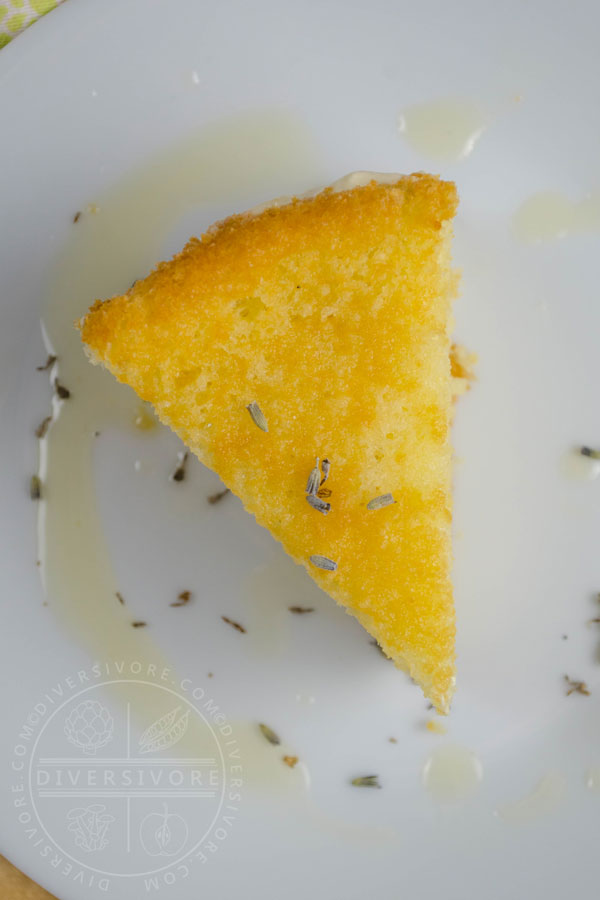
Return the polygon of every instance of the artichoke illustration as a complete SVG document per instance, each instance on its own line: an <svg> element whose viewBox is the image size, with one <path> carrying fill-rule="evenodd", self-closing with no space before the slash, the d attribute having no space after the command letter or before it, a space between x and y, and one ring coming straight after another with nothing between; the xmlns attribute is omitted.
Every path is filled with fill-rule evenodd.
<svg viewBox="0 0 600 900"><path fill-rule="evenodd" d="M89 755L94 755L98 749L104 746L113 738L113 720L109 712L99 702L91 700L85 700L70 712L65 722L64 731L69 741Z"/></svg>

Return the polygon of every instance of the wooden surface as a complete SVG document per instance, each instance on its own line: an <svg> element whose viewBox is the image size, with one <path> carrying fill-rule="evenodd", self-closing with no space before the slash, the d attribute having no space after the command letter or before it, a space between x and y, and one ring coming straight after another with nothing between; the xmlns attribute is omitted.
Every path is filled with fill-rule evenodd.
<svg viewBox="0 0 600 900"><path fill-rule="evenodd" d="M0 856L0 897L3 900L55 900L57 899L28 878L4 858Z"/></svg>

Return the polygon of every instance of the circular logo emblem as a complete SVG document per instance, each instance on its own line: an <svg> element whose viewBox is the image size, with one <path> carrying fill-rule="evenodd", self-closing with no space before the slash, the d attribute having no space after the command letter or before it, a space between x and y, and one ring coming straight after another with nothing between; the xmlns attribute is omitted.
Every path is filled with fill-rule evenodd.
<svg viewBox="0 0 600 900"><path fill-rule="evenodd" d="M27 717L15 746L13 765L16 781L13 787L17 817L33 847L70 878L86 873L81 883L107 892L115 879L144 878L146 891L188 876L183 865L210 858L227 836L236 817L242 782L239 749L231 726L215 701L188 679L177 681L169 670L135 663L94 666L48 691Z"/></svg>

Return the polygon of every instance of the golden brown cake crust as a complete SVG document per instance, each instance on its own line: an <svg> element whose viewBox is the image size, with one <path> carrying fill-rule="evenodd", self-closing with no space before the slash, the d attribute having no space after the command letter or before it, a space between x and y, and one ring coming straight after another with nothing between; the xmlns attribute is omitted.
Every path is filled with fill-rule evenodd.
<svg viewBox="0 0 600 900"><path fill-rule="evenodd" d="M159 416L212 468L321 586L363 623L389 655L416 678L440 711L447 711L454 683L454 615L450 580L451 452L449 433L451 398L449 347L450 304L456 280L449 264L450 221L458 204L454 184L418 173L388 185L374 183L337 193L330 190L252 215L232 216L195 240L124 295L95 305L79 326L89 354L154 405ZM324 516L305 501L306 480L317 456L331 460L331 512ZM268 433L257 428L245 407L257 401L268 422ZM335 573L317 570L308 558L318 553L338 563ZM370 499L391 491L396 503L375 511L366 510Z"/></svg>

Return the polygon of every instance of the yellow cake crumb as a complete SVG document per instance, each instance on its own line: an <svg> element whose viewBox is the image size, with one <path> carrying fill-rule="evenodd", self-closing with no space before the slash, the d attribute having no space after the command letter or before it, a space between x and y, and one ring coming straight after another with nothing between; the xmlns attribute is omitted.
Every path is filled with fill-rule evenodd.
<svg viewBox="0 0 600 900"><path fill-rule="evenodd" d="M471 387L472 383L475 379L475 369L478 359L477 354L470 351L461 345L453 343L450 350L451 373L452 379L452 392L454 400L466 393Z"/></svg>
<svg viewBox="0 0 600 900"><path fill-rule="evenodd" d="M148 431L154 429L158 424L156 419L151 410L147 408L147 406L140 403L135 412L133 422L135 428L141 431Z"/></svg>
<svg viewBox="0 0 600 900"><path fill-rule="evenodd" d="M435 719L427 720L426 728L429 732L434 733L440 735L444 735L447 733L446 729L442 723Z"/></svg>

